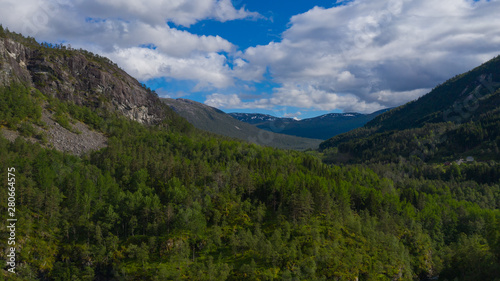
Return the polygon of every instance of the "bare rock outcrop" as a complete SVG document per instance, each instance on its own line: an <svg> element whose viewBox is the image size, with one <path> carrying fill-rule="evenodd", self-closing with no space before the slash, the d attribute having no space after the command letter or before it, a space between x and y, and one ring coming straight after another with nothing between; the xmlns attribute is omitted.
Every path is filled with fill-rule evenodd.
<svg viewBox="0 0 500 281"><path fill-rule="evenodd" d="M8 38L0 38L0 85L7 85L13 82L28 83L42 92L64 100L72 101L76 104L97 108L103 107L109 109L117 110L129 118L144 124L156 124L165 118L165 112L162 104L156 94L142 86L138 81L107 59L81 50L72 50L60 47L56 49L35 44L24 44Z"/></svg>
<svg viewBox="0 0 500 281"><path fill-rule="evenodd" d="M58 149L57 150L80 156L90 152L98 150L107 146L107 137L103 134L90 129L86 124L76 121L72 125L73 131L68 130L55 121L50 112L44 110L42 114L42 120L45 124L44 128L35 125L37 131L43 133L47 139L46 143L43 142L33 137L24 137L18 132L4 128L0 129L0 134L9 141L14 142L16 138L20 137L32 143L39 143L45 147Z"/></svg>

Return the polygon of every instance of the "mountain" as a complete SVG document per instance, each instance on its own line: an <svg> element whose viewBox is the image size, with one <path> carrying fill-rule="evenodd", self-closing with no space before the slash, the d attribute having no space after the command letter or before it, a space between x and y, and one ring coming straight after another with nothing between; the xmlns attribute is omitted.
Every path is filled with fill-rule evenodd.
<svg viewBox="0 0 500 281"><path fill-rule="evenodd" d="M429 93L414 101L410 102L376 118L366 126L372 128L376 127L378 131L386 131L396 129L403 129L418 128L430 123L452 122L455 123L465 123L478 117L487 112L496 111L500 105L500 98L497 91L500 86L500 56L499 56L468 72L457 76L436 87Z"/></svg>
<svg viewBox="0 0 500 281"><path fill-rule="evenodd" d="M138 81L130 76L107 58L96 55L84 50L74 50L62 45L51 46L44 44L39 45L34 39L12 34L13 39L0 40L0 61L1 65L0 80L0 85L8 85L13 82L24 83L44 93L50 93L53 97L70 101L78 105L88 106L94 108L111 108L120 112L131 119L146 124L155 124L165 118L163 107L157 96L151 95L151 91L142 86Z"/></svg>
<svg viewBox="0 0 500 281"><path fill-rule="evenodd" d="M84 50L75 50L62 45L39 44L32 38L11 32L6 35L5 30L0 40L0 79L1 95L0 115L3 120L3 135L12 140L21 134L18 128L22 128L22 133L33 141L54 147L60 150L80 154L104 147L107 140L106 136L94 130L104 124L97 123L102 121L98 114L110 114L119 115L146 125L190 126L161 102L156 94L133 78L108 59ZM21 103L33 104L29 112L21 113L14 109ZM23 122L28 115L34 118L36 123ZM72 110L74 114L69 114L68 110Z"/></svg>
<svg viewBox="0 0 500 281"><path fill-rule="evenodd" d="M358 162L363 161L395 161L398 157L415 158L425 161L449 161L474 155L479 160L500 160L499 148L500 143L500 56L499 56L468 72L457 76L436 87L429 93L416 100L391 110L374 118L363 127L327 140L320 145L321 150L330 150L336 148L335 153L329 155L330 161L343 160Z"/></svg>
<svg viewBox="0 0 500 281"><path fill-rule="evenodd" d="M264 130L278 132L282 134L325 140L334 136L362 126L380 114L390 109L385 109L370 114L350 113L333 113L322 115L317 117L304 119L300 120L292 118L280 118L268 115L262 114L234 113L230 113L231 116L239 120L256 126Z"/></svg>
<svg viewBox="0 0 500 281"><path fill-rule="evenodd" d="M185 99L162 99L163 102L169 106L176 112L187 120L197 128L217 134L236 138L262 145L288 149L296 149L300 150L317 148L321 140L297 137L265 131L246 123L236 120L229 115L215 108L193 101Z"/></svg>
<svg viewBox="0 0 500 281"><path fill-rule="evenodd" d="M295 119L290 118L281 118L273 116L267 114L253 113L228 113L230 116L236 119L249 124L256 125L261 124L267 122L272 122L278 120L282 120L291 121Z"/></svg>

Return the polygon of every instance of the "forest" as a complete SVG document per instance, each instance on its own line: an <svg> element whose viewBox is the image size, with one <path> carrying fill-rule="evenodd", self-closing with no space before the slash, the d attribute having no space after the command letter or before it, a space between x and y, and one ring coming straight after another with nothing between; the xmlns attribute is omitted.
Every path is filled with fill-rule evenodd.
<svg viewBox="0 0 500 281"><path fill-rule="evenodd" d="M0 169L4 176L10 166L17 170L18 265L15 277L3 269L1 277L7 280L423 280L437 276L442 280L500 280L500 193L498 164L492 162L445 166L430 165L404 158L392 163L375 163L336 165L322 163L316 152L302 152L273 149L204 133L173 117L156 126L145 126L111 112L99 112L48 96L21 84L2 88L2 126L21 129L40 122L38 113L45 107L55 112L64 120L84 122L108 136L108 147L81 157L66 154L19 137L13 143L0 137ZM8 205L2 204L0 212L5 222ZM2 203L7 197L7 188L1 188ZM2 248L6 248L6 232L2 232ZM4 250L0 258L7 259Z"/></svg>
<svg viewBox="0 0 500 281"><path fill-rule="evenodd" d="M61 99L21 81L0 87L0 129L20 132L20 136L11 142L0 134L0 174L2 179L0 217L5 223L8 219L9 169L15 167L16 261L15 275L8 271L8 231L0 231L0 259L4 264L0 280L433 280L500 280L500 169L498 163L498 115L487 113L485 117L462 123L435 123L427 127L375 132L376 128L366 127L325 142L320 151L295 151L270 148L212 134L196 129L165 106L165 119L156 125L142 125L107 107L92 108ZM61 152L53 148L43 129L47 126L42 119L44 113L49 112L62 127L72 131L78 121L107 136L107 147L81 156ZM8 36L39 48L42 56L70 55L76 51L58 46L36 45L36 41L9 33L0 28L0 37ZM455 153L471 143L466 152L479 151L476 161L459 164L451 160L465 156ZM89 53L84 54L98 63L111 63ZM471 141L452 141L467 136Z"/></svg>

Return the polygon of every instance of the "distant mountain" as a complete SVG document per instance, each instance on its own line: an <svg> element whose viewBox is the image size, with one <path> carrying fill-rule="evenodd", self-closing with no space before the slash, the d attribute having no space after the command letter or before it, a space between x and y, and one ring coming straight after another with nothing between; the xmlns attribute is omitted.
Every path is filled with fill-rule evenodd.
<svg viewBox="0 0 500 281"><path fill-rule="evenodd" d="M223 112L218 109L187 99L162 99L163 102L169 106L176 112L197 128L217 134L236 138L263 145L281 148L302 150L305 149L313 149L317 148L321 140L308 138L303 138L265 131L247 123L238 120Z"/></svg>
<svg viewBox="0 0 500 281"><path fill-rule="evenodd" d="M254 125L261 124L267 122L272 122L278 120L278 119L283 120L293 121L295 119L289 118L284 118L276 117L271 115L256 113L227 113L234 118L246 123Z"/></svg>
<svg viewBox="0 0 500 281"><path fill-rule="evenodd" d="M256 126L265 130L284 134L309 138L321 139L325 140L334 136L362 126L380 114L389 110L385 109L370 114L352 113L331 113L312 118L302 119L302 120L291 118L280 118L264 114L230 113L231 116L239 120Z"/></svg>
<svg viewBox="0 0 500 281"><path fill-rule="evenodd" d="M417 158L424 161L440 161L466 157L471 155L481 160L500 160L500 56L499 56L468 72L457 76L438 86L425 96L389 111L376 117L361 128L334 137L322 143L319 148L330 151L329 161L333 162L342 161L359 162L368 161L393 161L400 157L412 159Z"/></svg>

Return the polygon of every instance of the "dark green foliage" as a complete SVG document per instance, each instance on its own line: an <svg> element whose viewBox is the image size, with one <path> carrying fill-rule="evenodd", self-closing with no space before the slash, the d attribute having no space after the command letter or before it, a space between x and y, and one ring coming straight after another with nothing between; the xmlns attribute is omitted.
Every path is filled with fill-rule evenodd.
<svg viewBox="0 0 500 281"><path fill-rule="evenodd" d="M0 23L0 38L4 38L6 37L6 33L2 25Z"/></svg>
<svg viewBox="0 0 500 281"><path fill-rule="evenodd" d="M474 171L498 177L496 166L460 166L457 173L425 170L408 162L387 166L383 165L339 167L328 167L313 156L297 152L289 152L195 134L189 136L172 128L168 131L163 127L146 128L139 124L115 117L84 116L84 109L66 103L67 114L79 120L92 120L109 135L109 146L83 159L44 149L19 139L12 143L0 138L0 169L15 165L19 175L19 215L24 217L18 236L29 238L21 242L19 274L44 280L99 279L162 280L168 279L203 280L232 280L283 279L287 280L378 279L412 280L440 274L449 279L471 280L475 278L494 279L499 256L500 188L494 178L477 184ZM463 251L473 252L474 256L464 259ZM437 173L443 178L435 179Z"/></svg>
<svg viewBox="0 0 500 281"><path fill-rule="evenodd" d="M32 91L27 87L21 84L13 84L7 87L0 87L0 125L7 126L8 128L15 129L20 122L25 121L39 122L41 117L42 108L39 104L40 96L36 91Z"/></svg>
<svg viewBox="0 0 500 281"><path fill-rule="evenodd" d="M342 135L337 136L321 144L327 158L326 161L331 163L346 162L354 163L367 162L398 162L400 158L411 159L426 162L452 162L461 158L465 159L469 156L474 156L476 160L487 161L491 160L500 161L499 147L500 143L500 112L486 116L479 121L461 124L445 123L427 124L421 128L380 132L364 128Z"/></svg>
<svg viewBox="0 0 500 281"><path fill-rule="evenodd" d="M457 277L463 280L494 280L491 278L500 277L500 270L498 262L491 250L486 240L480 236L476 235L469 236L462 234L457 242L452 245L452 250L446 261L445 267L442 274L442 277L452 279Z"/></svg>
<svg viewBox="0 0 500 281"><path fill-rule="evenodd" d="M61 125L63 127L68 130L72 131L72 128L66 115L62 113L57 113L53 116L55 117L55 121Z"/></svg>
<svg viewBox="0 0 500 281"><path fill-rule="evenodd" d="M30 124L32 123L24 122L19 126L19 129L18 129L22 136L27 137L31 137L35 135L36 133L35 128Z"/></svg>

